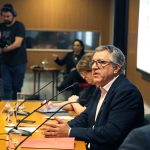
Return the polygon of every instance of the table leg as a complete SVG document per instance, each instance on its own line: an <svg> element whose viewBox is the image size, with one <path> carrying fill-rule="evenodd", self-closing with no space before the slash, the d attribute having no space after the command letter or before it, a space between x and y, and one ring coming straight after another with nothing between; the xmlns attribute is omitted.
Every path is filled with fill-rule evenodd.
<svg viewBox="0 0 150 150"><path fill-rule="evenodd" d="M52 88L52 97L54 97L54 93L55 95L54 90L55 78L55 74L56 73L52 72L52 81L53 79Z"/></svg>
<svg viewBox="0 0 150 150"><path fill-rule="evenodd" d="M33 76L34 80L33 87L33 95L35 93L36 89L36 71L33 71Z"/></svg>
<svg viewBox="0 0 150 150"><path fill-rule="evenodd" d="M38 72L38 78L37 87L37 91L41 90L40 89L40 80L41 72ZM38 95L40 95L40 92L38 92Z"/></svg>

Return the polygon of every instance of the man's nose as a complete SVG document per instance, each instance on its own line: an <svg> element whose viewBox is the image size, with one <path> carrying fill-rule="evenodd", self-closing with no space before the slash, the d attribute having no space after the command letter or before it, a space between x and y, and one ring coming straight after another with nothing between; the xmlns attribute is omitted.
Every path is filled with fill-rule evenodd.
<svg viewBox="0 0 150 150"><path fill-rule="evenodd" d="M95 61L92 65L92 69L97 68L97 65Z"/></svg>

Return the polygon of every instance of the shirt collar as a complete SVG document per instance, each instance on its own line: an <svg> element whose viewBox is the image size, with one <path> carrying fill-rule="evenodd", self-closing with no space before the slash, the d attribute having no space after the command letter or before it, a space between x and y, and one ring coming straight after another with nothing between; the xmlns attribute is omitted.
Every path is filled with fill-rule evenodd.
<svg viewBox="0 0 150 150"><path fill-rule="evenodd" d="M119 75L116 76L116 77L112 79L109 83L102 87L100 87L101 91L105 91L108 92L108 90L109 90L111 86L118 77Z"/></svg>

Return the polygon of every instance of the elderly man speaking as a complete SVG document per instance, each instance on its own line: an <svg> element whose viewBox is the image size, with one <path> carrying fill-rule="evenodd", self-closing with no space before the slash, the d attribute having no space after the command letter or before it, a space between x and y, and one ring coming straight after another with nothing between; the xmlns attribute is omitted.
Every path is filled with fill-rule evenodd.
<svg viewBox="0 0 150 150"><path fill-rule="evenodd" d="M125 57L120 49L112 45L108 45L102 46L97 47L91 63L90 64L92 68L92 74L98 90L99 90L99 96L95 99L93 99L85 111L75 118L67 123L64 122L60 119L56 117L57 124L47 123L41 128L43 134L47 137L75 137L75 139L84 141L87 143L86 147L90 150L117 150L125 138L132 129L142 126L144 121L144 113L143 100L141 95L139 91L124 75L125 71Z"/></svg>

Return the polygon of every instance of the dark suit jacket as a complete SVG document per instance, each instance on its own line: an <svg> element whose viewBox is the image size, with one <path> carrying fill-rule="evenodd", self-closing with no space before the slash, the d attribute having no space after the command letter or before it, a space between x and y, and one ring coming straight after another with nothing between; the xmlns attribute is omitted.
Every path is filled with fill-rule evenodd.
<svg viewBox="0 0 150 150"><path fill-rule="evenodd" d="M135 129L132 131L130 133L127 137L123 143L120 147L119 150L150 150L150 125L146 125L148 126L145 126Z"/></svg>
<svg viewBox="0 0 150 150"><path fill-rule="evenodd" d="M74 137L79 140L83 140L88 143L91 143L90 149L93 150L117 150L120 145L127 135L131 130L142 125L143 125L144 119L144 111L143 100L141 95L137 88L127 79L122 75L120 75L114 82L110 88L108 92L102 105L95 123L95 116L97 104L99 100L100 96L92 101L94 102L90 104L84 112L68 123L71 128L70 135L72 137Z"/></svg>

